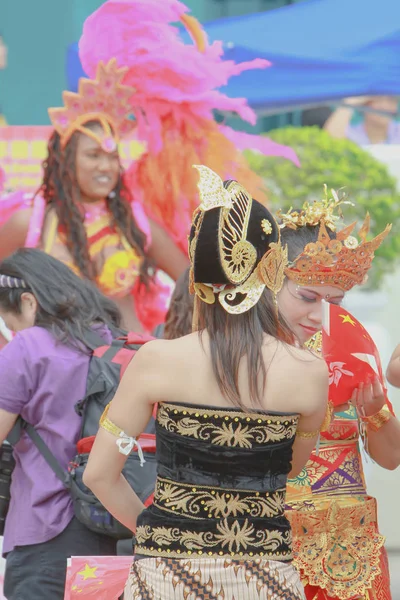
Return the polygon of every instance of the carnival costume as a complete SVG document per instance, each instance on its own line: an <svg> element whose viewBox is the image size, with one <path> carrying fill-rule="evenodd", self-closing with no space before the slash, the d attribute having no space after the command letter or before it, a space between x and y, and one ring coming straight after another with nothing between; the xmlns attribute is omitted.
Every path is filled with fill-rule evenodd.
<svg viewBox="0 0 400 600"><path fill-rule="evenodd" d="M198 203L197 183L192 164L204 164L225 178L233 178L241 181L253 196L264 202L265 192L262 180L249 169L240 151L249 148L268 154L283 156L297 163L295 152L264 137L238 132L215 121L215 113L233 113L254 125L257 117L244 98L230 98L219 90L234 76L250 69L264 69L270 66L269 61L258 59L239 64L229 60L223 60L222 42L208 43L205 33L195 18L189 14L186 6L177 0L108 0L86 20L79 46L80 59L86 73L93 78L99 62L116 58L118 65L129 68L123 82L135 88L136 93L132 98L132 110L137 120L137 137L147 145L147 151L127 169L126 180L135 197L141 197L147 215L163 225L182 250L186 252L187 234L192 213ZM182 42L176 23L183 25L189 32L194 43L189 45Z"/></svg>
<svg viewBox="0 0 400 600"><path fill-rule="evenodd" d="M384 539L378 530L376 500L367 495L360 449L359 421L355 408L336 415L321 433L318 449L313 452L305 468L297 478L288 482L286 515L291 523L293 531L294 564L300 572L305 589L307 600L353 600L358 597L367 600L387 600L391 599L387 555L383 547ZM389 232L390 227L368 242L369 218L368 214L359 233L360 242L352 234L355 224L341 229L337 228L339 216L335 213L342 201L334 193L334 199L305 204L302 210L279 215L282 220L282 228L320 227L316 243L309 243L301 254L285 271L286 276L300 286L331 285L346 291L365 280L376 250ZM320 350L320 339L312 340L310 346L315 350ZM328 234L334 232L333 240ZM344 404L349 398L343 398Z"/></svg>
<svg viewBox="0 0 400 600"><path fill-rule="evenodd" d="M63 92L64 106L59 108L49 108L49 115L55 129L60 136L61 149L65 147L74 132L79 131L95 139L105 152L114 152L121 137L131 134L136 127L130 101L135 90L121 83L127 69L118 68L115 60L111 60L108 64L99 63L95 80L84 79L80 80L78 93ZM163 286L152 285L147 289L140 285L139 276L143 258L125 238L112 221L112 216L104 206L101 212L97 212L94 218L86 215L84 221L90 256L93 260L99 255L103 256L101 272L96 276L96 282L100 290L106 295L117 298L132 294L136 313L144 328L149 330L164 319L166 299L162 296ZM46 212L46 201L39 192L35 197L20 192L4 197L1 201L1 215L0 222L4 222L17 210L25 208L34 208L25 242L25 247L36 247L42 244L44 250L52 255L55 245L64 246L66 233L59 225L56 214L50 216L46 240L41 240ZM151 238L149 222L140 203L132 200L131 207L134 219L146 238L145 250L150 246ZM103 129L101 135L85 127L85 122L97 120ZM80 276L79 270L71 260L66 263Z"/></svg>
<svg viewBox="0 0 400 600"><path fill-rule="evenodd" d="M153 504L142 512L137 519L135 558L125 590L125 599L178 600L189 597L251 600L256 597L265 600L275 597L300 600L304 598L299 576L291 564L292 555L290 525L284 514L286 479L291 467L292 445L295 437L299 415L256 410L161 402L158 406L156 422L158 473ZM266 287L276 296L282 286L287 256L280 243L277 223L267 209L252 198L243 187L234 181L223 182L213 171L201 165L199 187L201 204L194 214L189 243L191 289L197 302L218 303L234 318L255 306ZM100 425L118 436L119 429L105 416Z"/></svg>

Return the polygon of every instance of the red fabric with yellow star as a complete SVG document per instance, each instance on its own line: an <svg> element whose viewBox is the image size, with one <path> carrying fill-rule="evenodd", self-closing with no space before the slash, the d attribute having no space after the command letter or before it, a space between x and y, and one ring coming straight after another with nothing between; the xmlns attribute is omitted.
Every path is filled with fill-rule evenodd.
<svg viewBox="0 0 400 600"><path fill-rule="evenodd" d="M385 382L379 353L374 341L361 323L352 315L341 306L323 302L322 354L329 368L330 400L335 406L343 404L346 400L350 399L355 388L361 383L365 383L377 375L385 391L386 401L390 409L393 410L387 396Z"/></svg>
<svg viewBox="0 0 400 600"><path fill-rule="evenodd" d="M107 557L102 556L98 557L72 557L67 570L66 586L64 600L117 600L122 594L129 575L129 571L132 563L133 557L129 556L113 556Z"/></svg>

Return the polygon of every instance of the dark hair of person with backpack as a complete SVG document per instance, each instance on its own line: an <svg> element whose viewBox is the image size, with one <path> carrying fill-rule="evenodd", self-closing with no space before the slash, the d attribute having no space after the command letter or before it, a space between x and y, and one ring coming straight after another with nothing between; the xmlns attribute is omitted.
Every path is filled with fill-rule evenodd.
<svg viewBox="0 0 400 600"><path fill-rule="evenodd" d="M33 426L63 469L67 471L69 462L74 458L82 421L74 406L85 396L90 359L95 345L88 339L91 335L109 345L120 333L120 314L113 302L101 295L94 285L79 278L66 266L54 258L36 249L21 249L0 263L0 316L15 336L0 352L0 443L4 442L19 416ZM3 551L6 556L5 595L10 600L27 600L33 598L63 600L68 556L115 555L116 539L89 530L75 518L70 492L51 469L38 449L25 431L14 449L15 467L12 475L11 498L5 525Z"/></svg>

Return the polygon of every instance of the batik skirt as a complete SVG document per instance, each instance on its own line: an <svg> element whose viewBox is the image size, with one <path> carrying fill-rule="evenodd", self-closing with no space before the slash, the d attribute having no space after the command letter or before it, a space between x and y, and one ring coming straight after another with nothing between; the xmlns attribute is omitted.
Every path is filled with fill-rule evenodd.
<svg viewBox="0 0 400 600"><path fill-rule="evenodd" d="M287 600L305 600L304 590L296 570L290 563L261 559L249 560L236 560L225 558L215 558L175 559L158 557L140 559L133 563L125 589L124 600L266 600L283 598Z"/></svg>

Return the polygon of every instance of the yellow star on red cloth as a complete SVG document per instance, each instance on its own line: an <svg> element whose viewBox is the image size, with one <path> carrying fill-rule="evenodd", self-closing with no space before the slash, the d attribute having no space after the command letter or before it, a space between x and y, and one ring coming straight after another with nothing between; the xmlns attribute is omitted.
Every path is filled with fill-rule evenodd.
<svg viewBox="0 0 400 600"><path fill-rule="evenodd" d="M87 564L85 564L85 568L77 574L82 576L84 580L91 579L95 579L98 577L95 573L98 567L91 567Z"/></svg>
<svg viewBox="0 0 400 600"><path fill-rule="evenodd" d="M345 315L341 314L338 316L342 318L342 323L349 323L353 326L355 327L356 326L356 322L352 319L350 315Z"/></svg>

